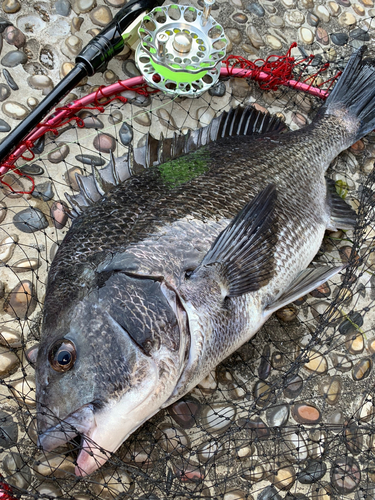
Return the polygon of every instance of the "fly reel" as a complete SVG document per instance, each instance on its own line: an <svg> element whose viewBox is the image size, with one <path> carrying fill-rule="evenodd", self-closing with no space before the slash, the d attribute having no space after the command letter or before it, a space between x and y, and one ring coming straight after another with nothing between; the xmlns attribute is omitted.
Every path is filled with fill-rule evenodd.
<svg viewBox="0 0 375 500"><path fill-rule="evenodd" d="M148 84L168 94L190 97L199 96L217 82L220 74L221 61L225 57L227 42L222 26L217 23L210 14L214 0L206 0L203 12L191 6L173 4L155 8L148 15L144 16L139 29L140 43L136 51L136 62L139 68Z"/></svg>

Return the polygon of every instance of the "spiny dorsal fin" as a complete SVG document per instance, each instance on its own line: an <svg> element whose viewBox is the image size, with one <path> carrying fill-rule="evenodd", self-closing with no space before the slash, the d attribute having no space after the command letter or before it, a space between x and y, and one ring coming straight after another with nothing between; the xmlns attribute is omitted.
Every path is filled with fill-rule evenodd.
<svg viewBox="0 0 375 500"><path fill-rule="evenodd" d="M344 266L332 267L324 266L314 268L310 268L303 270L284 292L277 300L266 308L266 313L272 313L305 295L324 283L337 273L342 270Z"/></svg>
<svg viewBox="0 0 375 500"><path fill-rule="evenodd" d="M226 297L232 297L256 291L269 282L274 272L274 246L276 242L276 225L274 217L274 211L277 195L275 185L271 184L242 209L227 227L217 238L199 266L189 278L193 279L199 277L200 271L206 272L213 268L213 272L219 275L220 280L226 290Z"/></svg>
<svg viewBox="0 0 375 500"><path fill-rule="evenodd" d="M327 185L327 200L331 210L331 214L330 223L328 229L332 230L345 229L354 229L356 222L356 218L357 216L355 212L339 195L336 190L335 182L331 179L326 179Z"/></svg>
<svg viewBox="0 0 375 500"><path fill-rule="evenodd" d="M79 194L69 195L68 200L74 209L73 215L80 213L88 206L93 204L117 185L127 179L132 174L138 174L144 169L164 163L194 151L205 145L225 137L247 135L256 135L274 132L279 133L287 129L285 123L278 117L259 111L253 107L238 108L227 111L213 119L209 125L182 135L175 134L170 138L162 138L158 140L149 134L145 138L143 145L137 148L129 148L129 152L120 158L115 159L112 153L110 162L100 170L92 165L92 173L89 177L77 176L77 182L80 190Z"/></svg>

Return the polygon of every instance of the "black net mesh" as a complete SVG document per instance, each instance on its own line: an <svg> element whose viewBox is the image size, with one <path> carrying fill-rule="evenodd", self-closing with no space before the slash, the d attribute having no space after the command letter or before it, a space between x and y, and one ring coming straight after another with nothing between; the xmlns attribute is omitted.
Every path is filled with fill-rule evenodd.
<svg viewBox="0 0 375 500"><path fill-rule="evenodd" d="M79 114L86 124L82 129L73 122L60 129L58 137L50 133L34 149L36 156L33 162L17 162L23 172L34 177L36 188L32 195L17 195L3 185L1 191L2 221L0 232L2 314L0 322L0 451L3 497L85 499L145 498L150 499L220 498L225 500L290 498L322 500L333 498L371 499L375 497L374 382L373 358L375 351L373 325L375 232L374 221L374 138L371 134L340 155L330 167L329 175L335 182L337 191L358 213L355 231L327 232L315 262L345 265L345 269L333 279L296 302L279 310L253 338L219 366L189 394L154 416L129 438L104 466L87 478L76 478L74 470L80 439L73 440L52 452L44 452L36 447L35 396L34 369L26 355L39 340L45 287L48 270L60 243L69 230L70 222L62 208L67 202L63 193L77 194L77 174L90 175L92 161L100 169L109 162L109 150L118 158L127 153L130 146L140 146L146 133L166 137L208 124L213 118L231 107L251 104L282 116L290 128L296 129L310 122L321 102L318 98L282 86L276 91L261 90L257 83L239 78L228 78L198 99L169 98L156 93L147 97L126 90L130 103L112 102L103 111L83 110ZM373 19L364 19L357 31L343 30L348 38L335 55L316 42L308 48L315 58L296 67L295 74L303 80L317 73L327 60L331 65L315 79L315 85L327 81L343 68L352 49L368 40ZM8 173L3 179L17 191L27 190L29 180ZM301 45L291 52L298 61L307 55Z"/></svg>

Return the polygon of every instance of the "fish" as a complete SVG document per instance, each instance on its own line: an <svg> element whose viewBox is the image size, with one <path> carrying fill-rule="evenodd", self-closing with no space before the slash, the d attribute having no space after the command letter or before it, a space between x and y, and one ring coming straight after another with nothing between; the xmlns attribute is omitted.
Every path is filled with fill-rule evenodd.
<svg viewBox="0 0 375 500"><path fill-rule="evenodd" d="M357 215L337 193L333 182L325 177L327 169L336 156L372 130L375 124L375 67L364 57L365 47L352 54L342 75L310 124L296 131L285 130L283 121L250 107L233 109L214 119L210 125L184 136L157 140L148 135L144 148L132 152L134 175L129 177L130 156L111 161L102 171L96 170L86 178L76 177L82 191L70 199L75 217L50 267L44 305L40 344L30 355L36 370L36 403L39 447L51 451L77 436L81 438L75 469L76 476L87 476L101 467L131 434L161 409L175 402L192 389L222 361L252 337L275 311L305 295L342 270L343 266L312 265L326 230L352 229Z"/></svg>

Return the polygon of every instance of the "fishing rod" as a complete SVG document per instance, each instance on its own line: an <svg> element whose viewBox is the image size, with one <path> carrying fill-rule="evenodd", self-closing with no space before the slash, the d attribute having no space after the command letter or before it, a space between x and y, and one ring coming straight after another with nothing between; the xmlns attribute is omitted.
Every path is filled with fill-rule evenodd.
<svg viewBox="0 0 375 500"><path fill-rule="evenodd" d="M162 5L163 0L132 0L118 12L111 22L85 46L75 59L76 65L43 100L0 144L0 164L9 157L20 142L24 140L27 136L64 97L86 76L92 76L96 73L105 71L108 63L113 57L121 52L132 35L126 31L130 26L141 15L157 6Z"/></svg>

